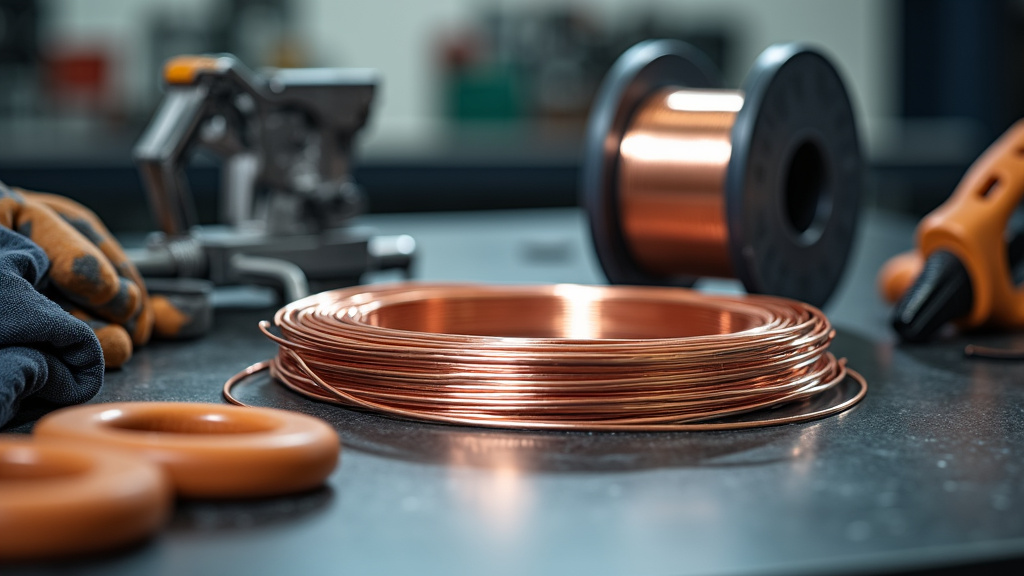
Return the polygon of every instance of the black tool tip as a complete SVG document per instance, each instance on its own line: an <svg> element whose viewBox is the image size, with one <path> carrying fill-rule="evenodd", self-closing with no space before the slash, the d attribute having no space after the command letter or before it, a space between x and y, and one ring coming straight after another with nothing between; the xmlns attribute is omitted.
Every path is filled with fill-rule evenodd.
<svg viewBox="0 0 1024 576"><path fill-rule="evenodd" d="M910 342L920 342L928 340L946 323L969 314L973 305L973 293L968 272L959 259L951 253L944 251L938 251L929 256L920 275L896 307L892 321L893 327L903 340Z"/></svg>

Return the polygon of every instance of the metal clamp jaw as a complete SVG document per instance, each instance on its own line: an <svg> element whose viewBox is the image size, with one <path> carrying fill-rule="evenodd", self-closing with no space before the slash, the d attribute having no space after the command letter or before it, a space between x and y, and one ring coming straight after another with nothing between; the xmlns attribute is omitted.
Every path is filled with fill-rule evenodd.
<svg viewBox="0 0 1024 576"><path fill-rule="evenodd" d="M134 151L162 235L152 239L146 251L132 254L144 275L205 277L219 284L251 283L275 285L290 300L306 295L308 282L336 285L356 282L364 271L385 268L410 269L416 243L410 238L375 238L371 230L348 226L349 219L365 210L364 194L350 178L352 141L366 121L377 83L376 72L360 69L291 69L255 74L231 55L183 56L170 60L165 68L166 96ZM194 203L183 170L191 151L202 146L225 158L220 215L226 226L199 227Z"/></svg>

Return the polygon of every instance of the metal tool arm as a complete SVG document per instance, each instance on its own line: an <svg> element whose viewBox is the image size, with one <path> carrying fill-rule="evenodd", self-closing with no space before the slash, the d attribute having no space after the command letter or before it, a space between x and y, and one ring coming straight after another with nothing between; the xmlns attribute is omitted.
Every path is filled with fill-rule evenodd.
<svg viewBox="0 0 1024 576"><path fill-rule="evenodd" d="M363 193L351 178L350 156L353 137L365 125L377 83L376 73L366 70L313 69L271 70L255 75L231 55L182 56L169 61L163 73L167 88L161 107L133 151L163 235L153 237L143 254L134 258L143 274L206 278L217 284L265 284L277 287L286 299L298 298L308 290L307 283L321 288L356 282L368 269L399 268L409 271L416 245L408 236L388 241L350 223L350 219L364 209ZM195 207L184 174L186 159L194 146L202 146L226 159L222 204L227 226L198 226ZM258 212L264 215L262 223L254 217Z"/></svg>
<svg viewBox="0 0 1024 576"><path fill-rule="evenodd" d="M186 87L170 87L153 120L135 147L133 153L148 192L154 215L158 218L161 230L170 237L185 235L191 227L198 223L194 204L184 173L184 162L194 136L209 108L208 87L199 85Z"/></svg>

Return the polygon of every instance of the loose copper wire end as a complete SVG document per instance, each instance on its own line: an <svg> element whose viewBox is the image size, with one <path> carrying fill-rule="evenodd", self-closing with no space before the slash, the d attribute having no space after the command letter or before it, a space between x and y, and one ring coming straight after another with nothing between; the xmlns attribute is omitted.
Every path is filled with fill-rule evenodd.
<svg viewBox="0 0 1024 576"><path fill-rule="evenodd" d="M562 286L493 286L407 283L388 286L363 286L327 292L299 300L277 311L274 321L282 336L273 335L264 321L259 328L280 346L278 356L237 374L224 385L225 398L236 404L231 387L263 368L286 387L314 399L403 418L453 424L507 428L561 430L703 430L753 427L808 420L843 411L863 398L867 383L827 350L835 332L819 309L793 300L766 296L729 297L703 294L681 288ZM849 376L861 386L855 395L837 404L783 417L732 422L721 419L775 406L810 400L838 385Z"/></svg>
<svg viewBox="0 0 1024 576"><path fill-rule="evenodd" d="M994 359L1005 360L1024 360L1024 348L999 348L975 345L967 345L964 350L965 357L972 358Z"/></svg>

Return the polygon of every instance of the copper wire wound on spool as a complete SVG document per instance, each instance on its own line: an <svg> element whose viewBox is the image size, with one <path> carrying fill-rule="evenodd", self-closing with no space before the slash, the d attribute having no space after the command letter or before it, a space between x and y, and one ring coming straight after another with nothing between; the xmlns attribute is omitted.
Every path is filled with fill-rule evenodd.
<svg viewBox="0 0 1024 576"><path fill-rule="evenodd" d="M260 323L265 334L280 345L279 354L267 364L273 377L289 388L313 399L403 418L454 424L520 429L669 431L743 428L809 420L842 411L860 400L866 389L863 379L828 351L834 332L827 318L813 306L781 298L763 296L733 297L707 295L680 288L561 286L488 286L414 283L383 287L358 287L327 292L299 300L277 311L274 322L282 335L271 334L268 322ZM861 386L855 395L825 409L748 421L720 421L726 417L813 398L837 386L850 376ZM236 404L231 387L262 367L262 363L240 373L225 384L225 397Z"/></svg>
<svg viewBox="0 0 1024 576"><path fill-rule="evenodd" d="M643 268L664 276L670 276L683 269L692 276L733 277L728 247L729 240L723 189L732 147L730 138L736 115L743 105L743 97L738 92L665 88L648 98L635 113L630 129L620 144L619 182L621 219L624 234L636 260Z"/></svg>
<svg viewBox="0 0 1024 576"><path fill-rule="evenodd" d="M802 44L772 45L760 55L740 90L722 90L707 57L683 42L652 39L626 50L607 74L591 110L585 142L580 186L581 200L588 213L595 248L605 274L615 284L690 286L699 276L738 278L749 293L774 294L822 306L837 286L851 248L859 210L862 164L853 109L839 73L822 53Z"/></svg>

